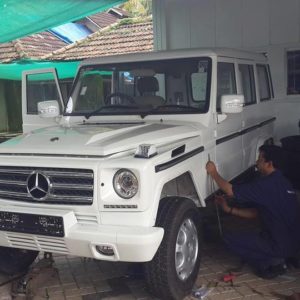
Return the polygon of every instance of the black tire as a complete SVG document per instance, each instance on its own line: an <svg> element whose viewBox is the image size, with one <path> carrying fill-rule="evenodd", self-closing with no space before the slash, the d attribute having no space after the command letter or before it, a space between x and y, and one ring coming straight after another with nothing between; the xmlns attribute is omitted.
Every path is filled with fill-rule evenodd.
<svg viewBox="0 0 300 300"><path fill-rule="evenodd" d="M156 225L164 228L164 236L160 246L152 261L145 263L145 277L149 290L155 295L161 299L183 299L186 295L190 293L198 274L200 263L201 253L200 249L202 237L201 230L201 218L199 212L192 200L181 198L167 198L162 201L158 211L158 215ZM186 278L181 278L176 268L175 260L175 252L177 240L181 228L186 225L185 223L192 221L198 240L198 251L195 251L195 261L190 269L191 271Z"/></svg>
<svg viewBox="0 0 300 300"><path fill-rule="evenodd" d="M26 272L30 265L33 263L37 256L39 252L37 251L19 249L6 247L0 247L0 273L2 273L8 275L12 275L20 273Z"/></svg>

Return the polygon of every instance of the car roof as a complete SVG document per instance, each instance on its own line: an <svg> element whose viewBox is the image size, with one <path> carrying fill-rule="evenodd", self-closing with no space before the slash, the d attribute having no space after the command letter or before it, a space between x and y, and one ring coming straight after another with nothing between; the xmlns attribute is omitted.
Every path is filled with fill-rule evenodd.
<svg viewBox="0 0 300 300"><path fill-rule="evenodd" d="M168 50L148 52L117 55L94 58L84 60L81 64L82 65L106 64L117 63L145 61L173 59L195 57L212 57L214 56L230 58L235 58L261 62L266 62L266 57L264 54L235 49L225 48L197 48L193 49Z"/></svg>

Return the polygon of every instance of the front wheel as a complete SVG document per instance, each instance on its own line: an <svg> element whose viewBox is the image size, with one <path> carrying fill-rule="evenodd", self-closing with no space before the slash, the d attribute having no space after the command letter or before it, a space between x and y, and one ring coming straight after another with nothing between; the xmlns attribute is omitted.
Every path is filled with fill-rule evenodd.
<svg viewBox="0 0 300 300"><path fill-rule="evenodd" d="M3 273L7 275L12 275L25 272L33 262L36 258L39 252L37 251L19 249L6 247L0 247L0 273Z"/></svg>
<svg viewBox="0 0 300 300"><path fill-rule="evenodd" d="M197 277L200 264L201 229L201 220L198 209L192 201L188 199L176 198L168 198L163 200L159 208L156 226L164 227L164 236L161 244L153 260L145 264L145 274L147 283L150 290L158 297L162 299L183 299L191 290Z"/></svg>

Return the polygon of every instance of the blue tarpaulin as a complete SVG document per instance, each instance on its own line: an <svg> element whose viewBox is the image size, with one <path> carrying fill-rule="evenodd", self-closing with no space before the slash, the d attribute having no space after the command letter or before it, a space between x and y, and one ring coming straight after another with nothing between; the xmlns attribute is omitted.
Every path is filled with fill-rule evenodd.
<svg viewBox="0 0 300 300"><path fill-rule="evenodd" d="M81 24L73 23L68 23L53 28L49 30L51 32L67 43L73 43L88 36L88 35L92 33L88 28Z"/></svg>

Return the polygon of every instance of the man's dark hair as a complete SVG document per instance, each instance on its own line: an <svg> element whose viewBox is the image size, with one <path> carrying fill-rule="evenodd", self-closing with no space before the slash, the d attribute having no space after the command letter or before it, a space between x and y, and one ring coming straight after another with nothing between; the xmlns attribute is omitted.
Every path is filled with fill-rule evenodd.
<svg viewBox="0 0 300 300"><path fill-rule="evenodd" d="M260 145L259 151L263 153L263 156L266 162L272 162L274 168L278 169L282 169L284 164L284 154L282 149L280 146L272 145L262 145L261 147Z"/></svg>

